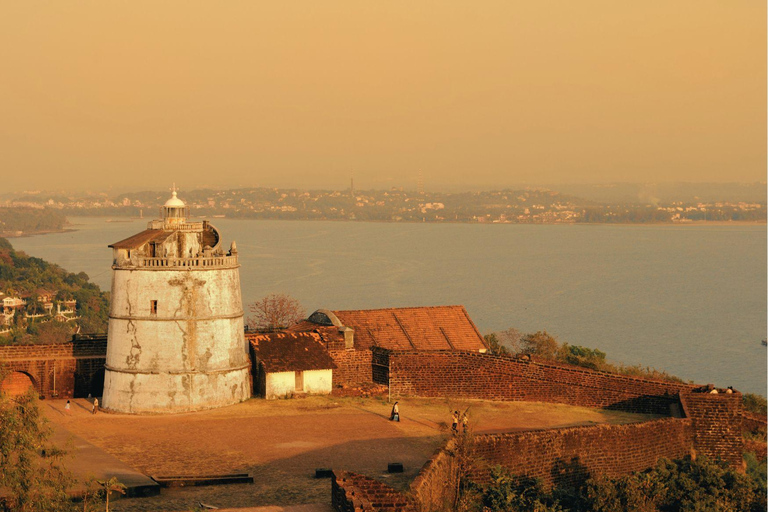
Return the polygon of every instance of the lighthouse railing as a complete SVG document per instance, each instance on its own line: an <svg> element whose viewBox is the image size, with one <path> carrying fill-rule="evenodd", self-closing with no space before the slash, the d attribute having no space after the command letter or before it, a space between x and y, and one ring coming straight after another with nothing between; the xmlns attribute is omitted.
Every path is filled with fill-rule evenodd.
<svg viewBox="0 0 768 512"><path fill-rule="evenodd" d="M230 267L238 265L238 259L237 255L223 255L219 256L202 256L185 258L167 257L146 257L140 256L124 262L121 266L126 266L148 268L188 268L192 267L196 268L205 267Z"/></svg>

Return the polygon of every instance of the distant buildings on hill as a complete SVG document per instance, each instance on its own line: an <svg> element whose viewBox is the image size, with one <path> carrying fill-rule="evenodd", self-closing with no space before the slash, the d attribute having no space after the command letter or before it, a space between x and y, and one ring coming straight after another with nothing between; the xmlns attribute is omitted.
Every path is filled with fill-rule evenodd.
<svg viewBox="0 0 768 512"><path fill-rule="evenodd" d="M77 315L77 301L73 299L61 300L55 300L56 292L46 291L38 291L40 292L23 297L12 295L8 296L0 291L0 304L2 304L2 313L0 317L0 335L9 333L12 327L18 325L26 325L31 322L47 322L51 321L66 322L76 321L79 317Z"/></svg>

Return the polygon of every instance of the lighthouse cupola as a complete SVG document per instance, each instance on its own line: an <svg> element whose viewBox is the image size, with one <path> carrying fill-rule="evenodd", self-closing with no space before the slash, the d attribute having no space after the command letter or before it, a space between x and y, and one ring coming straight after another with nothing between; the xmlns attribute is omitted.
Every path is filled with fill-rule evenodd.
<svg viewBox="0 0 768 512"><path fill-rule="evenodd" d="M188 208L184 202L177 197L177 190L175 186L172 189L172 197L166 201L164 205L161 208L161 215L165 225L169 227L176 226L184 223L189 214Z"/></svg>

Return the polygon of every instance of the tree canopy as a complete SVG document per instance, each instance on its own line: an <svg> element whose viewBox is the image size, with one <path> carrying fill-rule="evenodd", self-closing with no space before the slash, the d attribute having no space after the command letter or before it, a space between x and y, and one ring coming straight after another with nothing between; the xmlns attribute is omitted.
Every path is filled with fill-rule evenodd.
<svg viewBox="0 0 768 512"><path fill-rule="evenodd" d="M262 331L272 331L286 328L302 320L306 317L306 312L299 302L294 298L285 294L271 294L249 304L247 309L254 314L247 318L247 326L251 329Z"/></svg>

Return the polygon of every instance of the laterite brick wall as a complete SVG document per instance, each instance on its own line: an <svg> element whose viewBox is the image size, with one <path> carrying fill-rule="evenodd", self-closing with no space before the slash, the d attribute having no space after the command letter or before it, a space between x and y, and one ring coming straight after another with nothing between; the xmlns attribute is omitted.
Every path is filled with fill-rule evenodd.
<svg viewBox="0 0 768 512"><path fill-rule="evenodd" d="M341 349L339 350L329 350L329 354L337 365L337 369L333 370L333 379L332 386L337 387L343 385L354 385L372 382L372 354L370 350L351 350Z"/></svg>
<svg viewBox="0 0 768 512"><path fill-rule="evenodd" d="M578 485L591 476L601 475L615 477L646 469L655 465L659 458L678 458L689 454L693 441L692 420L670 418L623 425L603 425L540 430L499 434L474 436L469 449L477 463L471 477L477 483L487 483L491 466L501 465L515 475L540 478L546 486L559 485ZM447 445L426 464L411 486L411 493L426 511L440 509L452 500L455 488L456 440L450 440Z"/></svg>
<svg viewBox="0 0 768 512"><path fill-rule="evenodd" d="M550 402L664 415L670 414L670 406L678 403L678 394L694 388L690 385L611 374L568 365L560 365L471 352L409 352L389 353L389 379L391 396L438 397L450 396L496 400L512 400Z"/></svg>
<svg viewBox="0 0 768 512"><path fill-rule="evenodd" d="M85 395L91 387L93 378L104 366L106 355L106 338L96 340L76 340L67 343L44 345L14 345L0 346L0 363L7 372L21 372L30 377L37 392L44 397L73 397L77 391Z"/></svg>
<svg viewBox="0 0 768 512"><path fill-rule="evenodd" d="M697 452L711 458L720 458L738 468L743 465L742 454L744 447L742 433L743 410L742 397L741 393L725 394L710 394L705 391L682 394L680 398L683 405L686 416L692 420L695 434L693 445Z"/></svg>
<svg viewBox="0 0 768 512"><path fill-rule="evenodd" d="M369 477L344 471L335 471L332 480L332 505L337 512L358 512L384 510L395 512L415 512L412 501L405 495L388 486Z"/></svg>

